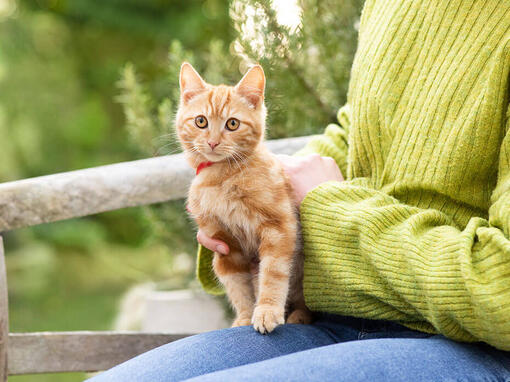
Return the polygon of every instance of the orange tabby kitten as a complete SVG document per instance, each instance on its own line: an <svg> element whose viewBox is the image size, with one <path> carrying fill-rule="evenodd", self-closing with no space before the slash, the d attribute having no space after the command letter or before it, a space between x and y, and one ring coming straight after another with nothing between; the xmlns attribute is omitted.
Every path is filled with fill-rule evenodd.
<svg viewBox="0 0 510 382"><path fill-rule="evenodd" d="M285 313L289 312L287 323L309 323L311 319L310 311L305 306L302 289L303 259L298 243L298 218L292 200L292 188L278 160L271 155L262 143L264 136L266 112L264 104L265 77L261 66L253 66L235 87L221 85L215 86L205 83L189 63L183 63L180 75L181 100L176 119L178 136L190 164L198 171L190 187L187 208L205 234L228 243L230 250L228 255L214 254L213 266L215 273L222 284L237 314L233 326L252 325L261 333L271 332L276 326L285 322Z"/></svg>

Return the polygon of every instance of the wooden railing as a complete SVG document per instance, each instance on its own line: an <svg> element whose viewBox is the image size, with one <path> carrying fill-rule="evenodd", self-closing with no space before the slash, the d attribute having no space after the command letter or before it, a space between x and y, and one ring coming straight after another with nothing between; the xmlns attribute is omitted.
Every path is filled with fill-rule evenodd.
<svg viewBox="0 0 510 382"><path fill-rule="evenodd" d="M180 154L110 165L0 184L0 232L45 223L89 215L122 208L157 203L185 197L193 172ZM6 381L8 375L57 372L96 371L104 370L153 348L189 335L181 334L125 332L66 332L8 333L8 294L3 242L0 236L0 382ZM268 141L267 146L275 153L291 154L304 146L311 137L302 137Z"/></svg>

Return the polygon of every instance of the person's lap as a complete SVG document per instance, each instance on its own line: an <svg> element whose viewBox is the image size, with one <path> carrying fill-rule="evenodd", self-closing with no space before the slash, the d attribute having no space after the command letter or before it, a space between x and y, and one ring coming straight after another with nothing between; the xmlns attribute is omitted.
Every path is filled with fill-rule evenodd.
<svg viewBox="0 0 510 382"><path fill-rule="evenodd" d="M476 346L456 343L441 336L424 339L402 338L387 338L341 343L313 349L230 369L214 372L186 380L188 382L262 381L266 382L297 381L348 382L363 381L419 382L442 381L510 381L510 372L504 368L500 361L480 351Z"/></svg>
<svg viewBox="0 0 510 382"><path fill-rule="evenodd" d="M283 325L268 335L261 335L250 327L242 327L204 333L168 344L141 355L93 378L91 382L121 381L125 382L166 381L180 381L190 379L194 381L283 381L340 381L411 380L415 381L426 380L510 380L510 371L505 368L504 361L510 362L510 355L479 344L460 344L440 336L434 336L410 330L396 324L334 316L325 316L313 325Z"/></svg>
<svg viewBox="0 0 510 382"><path fill-rule="evenodd" d="M334 339L325 331L315 326L307 325L287 325L279 327L269 335L262 335L249 326L226 329L204 333L179 340L152 350L97 376L97 382L108 381L138 382L177 381L215 371L234 367L272 358L291 353L335 343Z"/></svg>

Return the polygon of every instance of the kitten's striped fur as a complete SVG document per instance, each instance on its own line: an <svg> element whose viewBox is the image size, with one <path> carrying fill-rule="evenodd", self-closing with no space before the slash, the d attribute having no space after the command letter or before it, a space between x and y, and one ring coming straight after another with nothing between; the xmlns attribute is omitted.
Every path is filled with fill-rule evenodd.
<svg viewBox="0 0 510 382"><path fill-rule="evenodd" d="M196 169L201 162L211 161L215 164L201 171L192 182L188 197L188 208L201 229L209 236L225 241L230 246L230 254L225 256L215 253L213 264L216 275L224 286L237 315L233 326L253 324L255 329L262 333L270 332L279 324L283 324L288 312L287 323L309 323L312 317L305 305L302 290L303 259L298 237L299 233L298 218L293 202L292 188L279 161L269 153L262 142L264 138L266 110L263 101L265 82L264 72L260 66L254 66L235 87L222 85L214 86L205 83L191 65L184 63L181 69L181 101L176 120L177 133L190 164ZM239 128L230 132L225 126L230 117L240 121ZM200 129L195 122L196 116L205 116L208 126Z"/></svg>

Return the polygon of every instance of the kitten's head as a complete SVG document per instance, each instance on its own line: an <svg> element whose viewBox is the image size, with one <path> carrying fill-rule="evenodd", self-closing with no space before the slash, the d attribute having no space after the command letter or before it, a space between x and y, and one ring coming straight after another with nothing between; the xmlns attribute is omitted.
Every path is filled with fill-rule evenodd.
<svg viewBox="0 0 510 382"><path fill-rule="evenodd" d="M248 157L264 137L266 110L264 104L264 96L265 78L263 70L259 65L252 67L235 87L222 85L214 86L206 83L189 63L184 63L181 68L180 77L180 86L181 94L180 103L176 118L176 129L182 146L186 153L191 164L196 167L200 162L209 161L216 162L227 160L239 161Z"/></svg>

